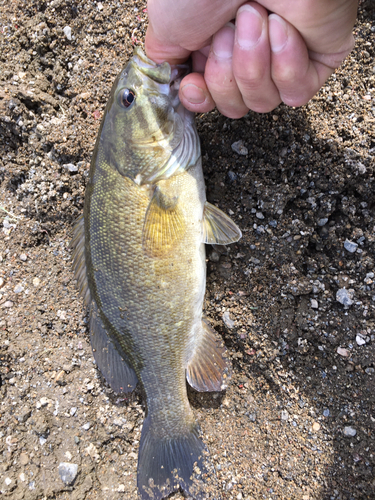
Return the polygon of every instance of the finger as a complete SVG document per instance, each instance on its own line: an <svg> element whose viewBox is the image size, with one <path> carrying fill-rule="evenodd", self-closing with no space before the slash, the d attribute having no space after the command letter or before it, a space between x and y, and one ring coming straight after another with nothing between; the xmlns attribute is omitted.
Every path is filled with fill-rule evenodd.
<svg viewBox="0 0 375 500"><path fill-rule="evenodd" d="M188 50L178 45L173 44L169 44L161 41L159 37L157 37L151 24L149 24L146 34L145 41L145 50L148 57L157 63L161 63L167 61L171 64L180 64L186 61L189 57L191 52Z"/></svg>
<svg viewBox="0 0 375 500"><path fill-rule="evenodd" d="M272 110L281 102L279 94L277 89L271 78L271 63L270 48L268 36L268 14L266 10L255 2L251 2L243 5L237 12L236 23L236 33L233 54L233 70L236 82L241 93L244 102L247 107L258 112L267 112Z"/></svg>
<svg viewBox="0 0 375 500"><path fill-rule="evenodd" d="M198 113L202 113L210 111L215 108L215 103L211 96L211 95L205 81L203 74L199 73L192 73L188 75L181 81L179 94L180 100L184 107L193 112Z"/></svg>
<svg viewBox="0 0 375 500"><path fill-rule="evenodd" d="M207 60L204 77L211 95L216 104L216 106L221 113L231 118L239 118L243 116L248 112L248 108L244 103L232 71L232 59L235 31L234 23L229 23L218 31L215 35L213 39L210 52Z"/></svg>
<svg viewBox="0 0 375 500"><path fill-rule="evenodd" d="M272 78L280 94L282 101L291 106L300 106L308 102L318 91L333 71L334 69L319 61L310 59L308 50L302 37L296 29L282 18L275 14L269 15L269 37L272 54L271 58L272 72Z"/></svg>

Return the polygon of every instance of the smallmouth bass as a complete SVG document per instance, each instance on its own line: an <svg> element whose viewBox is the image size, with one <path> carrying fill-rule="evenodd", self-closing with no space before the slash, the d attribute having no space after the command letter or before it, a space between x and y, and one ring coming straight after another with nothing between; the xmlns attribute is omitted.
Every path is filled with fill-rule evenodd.
<svg viewBox="0 0 375 500"><path fill-rule="evenodd" d="M147 411L140 439L137 480L141 500L161 499L180 487L195 498L203 498L202 478L205 474L205 447L187 397L186 379L197 391L219 391L226 387L231 368L225 357L225 350L213 331L202 319L206 274L205 243L226 244L237 241L241 236L240 230L228 216L206 201L199 140L194 122L194 116L178 102L178 83L187 66L171 67L168 63L154 64L138 47L129 62L115 80L100 127L91 165L85 200L84 214L76 223L72 240L74 268L81 292L90 311L90 338L96 363L107 381L115 392L130 392L139 382L145 395Z"/></svg>

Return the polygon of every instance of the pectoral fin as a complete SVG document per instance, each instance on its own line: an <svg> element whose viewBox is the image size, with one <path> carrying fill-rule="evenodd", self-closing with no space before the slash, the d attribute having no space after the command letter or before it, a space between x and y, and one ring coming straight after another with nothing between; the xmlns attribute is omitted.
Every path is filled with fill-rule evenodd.
<svg viewBox="0 0 375 500"><path fill-rule="evenodd" d="M146 213L143 231L143 247L147 255L154 257L160 257L171 251L176 243L181 237L183 233L185 225L183 213L178 204L178 198L166 195L157 186Z"/></svg>
<svg viewBox="0 0 375 500"><path fill-rule="evenodd" d="M222 342L217 336L216 332L204 321L202 321L200 333L198 337L198 344L193 355L188 364L187 369L187 379L190 385L195 389L202 392L209 391L220 391L226 388L231 375L231 367L230 362L226 357L226 349Z"/></svg>
<svg viewBox="0 0 375 500"><path fill-rule="evenodd" d="M238 227L225 213L215 206L207 202L205 202L203 217L203 243L209 244L226 245L237 241L241 238L242 234Z"/></svg>

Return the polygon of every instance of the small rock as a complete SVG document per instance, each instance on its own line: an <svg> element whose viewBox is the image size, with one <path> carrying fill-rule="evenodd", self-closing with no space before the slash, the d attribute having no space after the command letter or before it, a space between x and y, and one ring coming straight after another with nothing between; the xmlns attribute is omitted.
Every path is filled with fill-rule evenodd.
<svg viewBox="0 0 375 500"><path fill-rule="evenodd" d="M350 351L347 349L340 347L337 348L337 353L342 356L345 357L349 357L350 355Z"/></svg>
<svg viewBox="0 0 375 500"><path fill-rule="evenodd" d="M65 377L65 371L63 370L61 370L57 375L55 379L55 381L58 385L62 386L66 384Z"/></svg>
<svg viewBox="0 0 375 500"><path fill-rule="evenodd" d="M27 454L25 453L21 453L19 457L19 461L21 465L27 465L29 462L29 458Z"/></svg>
<svg viewBox="0 0 375 500"><path fill-rule="evenodd" d="M3 303L2 306L4 308L9 308L13 307L13 302L11 301L7 301Z"/></svg>
<svg viewBox="0 0 375 500"><path fill-rule="evenodd" d="M17 284L19 285L16 285L14 289L14 293L19 294L17 293L21 293L24 289L24 288L21 284Z"/></svg>
<svg viewBox="0 0 375 500"><path fill-rule="evenodd" d="M218 262L220 260L220 256L219 253L217 253L214 249L209 255L209 260L213 262Z"/></svg>
<svg viewBox="0 0 375 500"><path fill-rule="evenodd" d="M235 182L238 178L238 176L235 172L231 171L228 171L228 172L227 176L230 183L231 183Z"/></svg>
<svg viewBox="0 0 375 500"><path fill-rule="evenodd" d="M323 416L325 417L329 417L330 413L330 410L329 409L325 409L324 411L323 409Z"/></svg>
<svg viewBox="0 0 375 500"><path fill-rule="evenodd" d="M348 437L354 437L357 433L357 431L353 428L349 426L345 426L347 427L344 427L343 434Z"/></svg>
<svg viewBox="0 0 375 500"><path fill-rule="evenodd" d="M90 422L88 422L83 425L82 426L83 429L85 430L89 430L91 426Z"/></svg>
<svg viewBox="0 0 375 500"><path fill-rule="evenodd" d="M40 400L41 407L43 407L47 406L48 402L48 398L44 397L43 396Z"/></svg>
<svg viewBox="0 0 375 500"><path fill-rule="evenodd" d="M347 239L346 239L344 243L344 248L351 253L353 253L357 250L358 246L358 244Z"/></svg>
<svg viewBox="0 0 375 500"><path fill-rule="evenodd" d="M311 299L310 298L311 308L316 309L318 309L319 305L318 306L318 301L315 299Z"/></svg>
<svg viewBox="0 0 375 500"><path fill-rule="evenodd" d="M27 259L27 255L23 253L19 255L19 257L21 261L26 261Z"/></svg>
<svg viewBox="0 0 375 500"><path fill-rule="evenodd" d="M238 154L241 155L245 156L248 154L248 150L245 146L243 141L241 140L234 142L231 146L232 150Z"/></svg>
<svg viewBox="0 0 375 500"><path fill-rule="evenodd" d="M72 407L70 410L70 415L73 416L76 414L77 410L77 409L76 407Z"/></svg>
<svg viewBox="0 0 375 500"><path fill-rule="evenodd" d="M287 411L286 410L282 410L281 413L281 420L286 421L289 419L289 415Z"/></svg>
<svg viewBox="0 0 375 500"><path fill-rule="evenodd" d="M230 318L230 314L227 310L223 315L222 318L226 327L230 329L234 328L235 324L233 320Z"/></svg>
<svg viewBox="0 0 375 500"><path fill-rule="evenodd" d="M321 227L327 224L328 220L328 218L322 218L318 221L318 225Z"/></svg>
<svg viewBox="0 0 375 500"><path fill-rule="evenodd" d="M67 164L64 164L63 167L66 170L71 173L75 173L78 172L78 167L75 165L71 163Z"/></svg>
<svg viewBox="0 0 375 500"><path fill-rule="evenodd" d="M263 218L264 220L264 216L262 212L256 212L256 216L257 218L262 220Z"/></svg>
<svg viewBox="0 0 375 500"><path fill-rule="evenodd" d="M312 430L315 432L318 432L319 431L321 427L319 423L318 422L314 422L312 426Z"/></svg>
<svg viewBox="0 0 375 500"><path fill-rule="evenodd" d="M364 339L362 335L358 334L356 336L356 343L360 346L361 346L366 344L366 340Z"/></svg>
<svg viewBox="0 0 375 500"><path fill-rule="evenodd" d="M353 303L352 296L354 295L350 293L349 292L346 288L342 288L338 290L336 294L336 300L342 304L347 307L351 306Z"/></svg>
<svg viewBox="0 0 375 500"><path fill-rule="evenodd" d="M29 409L22 411L17 417L17 419L20 423L24 423L30 418L31 414L31 410Z"/></svg>
<svg viewBox="0 0 375 500"><path fill-rule="evenodd" d="M33 279L33 284L35 287L39 286L40 282L40 279L36 277L36 278Z"/></svg>
<svg viewBox="0 0 375 500"><path fill-rule="evenodd" d="M369 375L373 375L375 373L375 369L373 367L369 367L365 369L365 373Z"/></svg>
<svg viewBox="0 0 375 500"><path fill-rule="evenodd" d="M4 283L4 279L2 278L0 278L0 287L2 287Z"/></svg>
<svg viewBox="0 0 375 500"><path fill-rule="evenodd" d="M63 462L59 464L58 470L60 477L64 484L69 485L73 483L76 478L78 471L78 465L76 464Z"/></svg>
<svg viewBox="0 0 375 500"><path fill-rule="evenodd" d="M65 26L63 30L64 33L66 37L69 41L72 39L72 31L70 26Z"/></svg>

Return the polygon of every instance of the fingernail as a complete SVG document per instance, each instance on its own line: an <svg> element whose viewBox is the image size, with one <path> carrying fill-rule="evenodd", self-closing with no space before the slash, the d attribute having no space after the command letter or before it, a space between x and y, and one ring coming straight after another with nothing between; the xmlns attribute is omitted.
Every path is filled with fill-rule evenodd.
<svg viewBox="0 0 375 500"><path fill-rule="evenodd" d="M246 4L239 9L236 18L236 41L239 46L244 49L251 49L257 45L262 34L263 28L263 19L257 10L251 6Z"/></svg>
<svg viewBox="0 0 375 500"><path fill-rule="evenodd" d="M216 56L223 59L227 59L232 57L233 53L234 37L235 30L233 23L227 23L214 37L212 44L212 49Z"/></svg>
<svg viewBox="0 0 375 500"><path fill-rule="evenodd" d="M277 53L282 51L286 44L288 39L287 25L285 21L279 16L275 14L271 14L269 17L269 36L270 44L272 52Z"/></svg>
<svg viewBox="0 0 375 500"><path fill-rule="evenodd" d="M193 84L186 84L183 88L182 86L181 92L186 100L193 104L200 104L204 102L206 98L206 97L203 91L198 87Z"/></svg>

